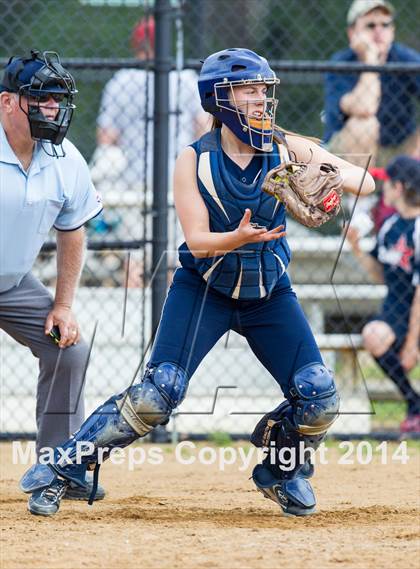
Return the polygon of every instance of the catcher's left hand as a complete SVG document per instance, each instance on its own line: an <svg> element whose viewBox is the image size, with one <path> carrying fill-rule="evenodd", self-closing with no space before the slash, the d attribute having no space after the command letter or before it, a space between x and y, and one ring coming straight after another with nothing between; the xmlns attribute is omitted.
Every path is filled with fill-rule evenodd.
<svg viewBox="0 0 420 569"><path fill-rule="evenodd" d="M262 190L271 195L283 203L286 209L297 221L309 227L317 227L325 223L338 213L343 189L343 180L337 167L328 163L314 164L299 162L289 162L280 165L268 172L262 185Z"/></svg>

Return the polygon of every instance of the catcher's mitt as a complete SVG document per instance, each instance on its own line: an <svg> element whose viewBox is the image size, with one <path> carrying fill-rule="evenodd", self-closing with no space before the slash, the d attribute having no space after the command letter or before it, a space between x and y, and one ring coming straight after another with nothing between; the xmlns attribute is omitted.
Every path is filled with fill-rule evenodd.
<svg viewBox="0 0 420 569"><path fill-rule="evenodd" d="M262 190L273 196L285 205L286 210L298 221L307 227L317 227L324 224L337 214L340 208L340 201L343 191L343 181L337 168L329 163L314 164L299 162L289 162L280 165L268 172L262 185Z"/></svg>

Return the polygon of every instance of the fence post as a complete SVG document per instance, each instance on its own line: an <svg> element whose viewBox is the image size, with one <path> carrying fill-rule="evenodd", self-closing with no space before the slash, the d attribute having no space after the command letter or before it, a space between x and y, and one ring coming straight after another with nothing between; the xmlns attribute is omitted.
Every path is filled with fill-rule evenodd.
<svg viewBox="0 0 420 569"><path fill-rule="evenodd" d="M171 50L172 46L171 35L172 29L170 0L156 0L155 9L156 38L155 45L154 103L153 175L153 241L152 270L154 274L154 279L152 285L152 331L157 330L163 304L165 300L167 288L167 257L166 253L168 240L167 221L169 141L169 74L172 64Z"/></svg>

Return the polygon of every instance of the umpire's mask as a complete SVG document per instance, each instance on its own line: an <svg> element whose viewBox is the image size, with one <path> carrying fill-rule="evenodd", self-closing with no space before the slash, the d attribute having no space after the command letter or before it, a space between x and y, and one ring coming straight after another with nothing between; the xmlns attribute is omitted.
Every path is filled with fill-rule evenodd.
<svg viewBox="0 0 420 569"><path fill-rule="evenodd" d="M0 87L0 91L18 93L20 107L27 115L30 127L31 137L35 140L43 142L47 141L55 145L61 144L69 128L75 106L72 102L74 96L77 92L74 79L71 75L61 64L58 54L54 52L44 52L41 57L39 51L31 50L31 58L12 57L6 66ZM57 111L54 117L47 117L42 110L53 99L54 106L49 109L49 115L52 108ZM22 105L22 96L28 100L28 111ZM52 154L57 155L55 150Z"/></svg>

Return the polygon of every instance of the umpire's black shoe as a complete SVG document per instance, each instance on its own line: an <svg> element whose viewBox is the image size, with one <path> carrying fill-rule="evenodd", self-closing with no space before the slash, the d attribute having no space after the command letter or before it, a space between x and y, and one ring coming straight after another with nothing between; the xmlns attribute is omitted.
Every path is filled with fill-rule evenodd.
<svg viewBox="0 0 420 569"><path fill-rule="evenodd" d="M70 482L64 495L63 499L86 501L88 501L92 491L93 483L92 479L88 478L86 482L86 487L84 488L78 486ZM95 501L105 499L105 491L103 487L98 484L97 490L94 499Z"/></svg>
<svg viewBox="0 0 420 569"><path fill-rule="evenodd" d="M66 491L69 484L68 481L56 478L48 487L36 491L32 493L28 503L28 509L33 515L51 516L57 513L62 498Z"/></svg>

